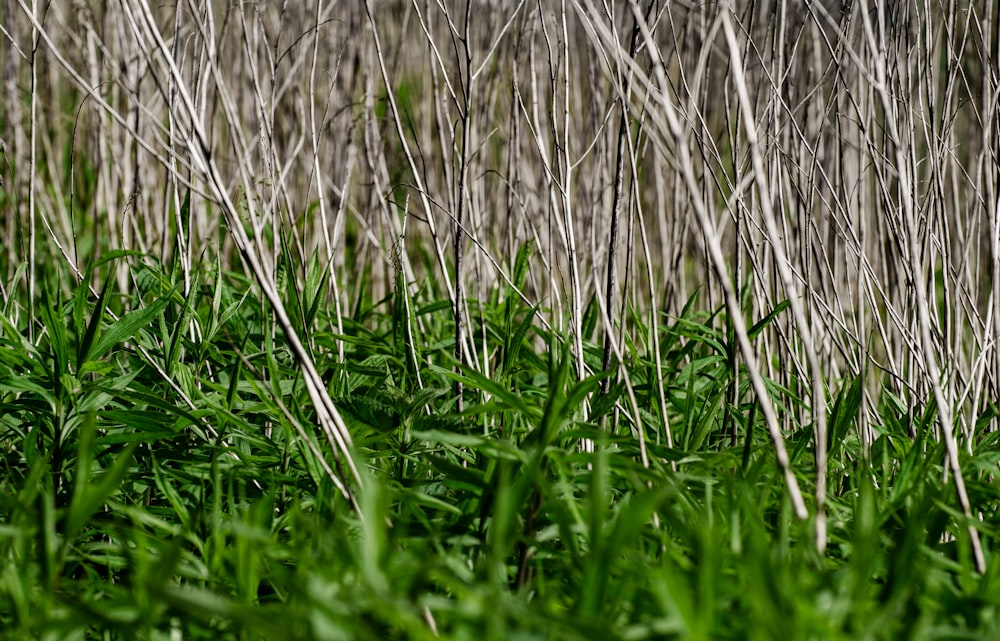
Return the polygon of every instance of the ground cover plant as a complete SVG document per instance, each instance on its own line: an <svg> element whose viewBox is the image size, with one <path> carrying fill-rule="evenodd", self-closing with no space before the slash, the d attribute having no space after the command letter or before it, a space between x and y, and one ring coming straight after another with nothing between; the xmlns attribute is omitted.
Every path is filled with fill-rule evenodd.
<svg viewBox="0 0 1000 641"><path fill-rule="evenodd" d="M5 0L0 7L5 98L0 105L0 454L0 638L20 639L994 639L1000 629L1000 567L997 563L1000 282L998 10L994 3L911 0L722 3L549 1L234 3L52 3Z"/></svg>

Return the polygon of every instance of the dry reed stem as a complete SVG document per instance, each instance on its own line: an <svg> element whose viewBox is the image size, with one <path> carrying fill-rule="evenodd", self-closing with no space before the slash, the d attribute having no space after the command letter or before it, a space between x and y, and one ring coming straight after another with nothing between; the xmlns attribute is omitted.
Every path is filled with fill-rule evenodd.
<svg viewBox="0 0 1000 641"><path fill-rule="evenodd" d="M776 453L787 431L802 424L814 428L817 514L822 515L825 396L855 376L865 383L855 428L866 454L878 435L880 399L898 399L911 426L931 399L949 406L935 430L948 446L948 471L958 486L959 463L998 422L985 418L1000 391L1000 192L997 59L1000 10L996 3L907 0L865 2L654 3L634 53L627 46L637 3L436 1L343 3L224 6L192 0L147 10L141 23L117 8L70 14L56 2L39 18L29 0L6 0L0 54L8 70L4 116L5 184L15 205L2 230L15 237L0 260L9 280L32 243L38 260L61 256L74 266L88 260L80 241L101 233L95 254L119 247L178 259L186 292L202 258L232 269L249 245L264 276L273 280L281 234L296 262L318 251L329 269L334 323L361 294L357 270L371 270L371 297L378 300L396 287L447 299L467 329L456 342L467 365L487 375L497 346L475 328L479 311L466 300L483 299L509 281L514 254L524 241L536 246L526 285L514 294L528 305L540 303L539 326L566 331L578 377L589 373L584 346L606 337L646 358L634 318L678 315L696 290L703 308L726 307L740 350L729 364L739 378L750 374L753 398L768 403L761 376L809 401L765 417ZM222 191L253 231L249 242L220 234L210 212ZM792 307L750 342L736 330L786 300ZM582 332L582 310L602 297L609 317L592 336ZM654 384L667 441L670 372L657 371ZM425 318L409 311L406 326L418 341ZM727 397L735 405L749 401L738 379ZM34 81L30 61L35 36L40 44ZM204 163L202 144L213 153L215 173ZM128 264L112 275L129 287ZM730 417L722 429L730 435L741 426ZM476 13L466 26L459 17L468 6ZM651 359L662 365L655 331ZM190 189L189 216L179 215ZM150 29L165 35L154 47ZM189 137L200 121L203 139ZM74 124L62 122L71 104ZM425 248L433 260L414 259Z"/></svg>

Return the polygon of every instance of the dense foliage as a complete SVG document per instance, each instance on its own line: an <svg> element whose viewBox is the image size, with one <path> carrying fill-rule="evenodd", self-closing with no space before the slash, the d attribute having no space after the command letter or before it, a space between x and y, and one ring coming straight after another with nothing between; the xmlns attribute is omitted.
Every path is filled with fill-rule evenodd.
<svg viewBox="0 0 1000 641"><path fill-rule="evenodd" d="M346 638L561 639L873 639L990 638L1000 623L1000 588L995 563L977 575L943 468L942 446L932 439L933 405L911 419L889 393L880 398L878 436L866 458L850 425L860 397L857 383L846 382L830 406L830 543L826 555L817 554L808 524L794 518L772 450L752 402L729 405L730 386L746 386L741 372L731 370L725 313L700 313L695 298L681 317L661 316L641 333L658 332L675 447L666 447L652 384L654 366L648 349L634 345L627 364L648 441L648 467L642 465L635 426L621 419L626 387L615 380L605 395L597 394L600 376L574 382L564 334L532 324L534 313L507 290L474 305L475 335L490 377L468 369L452 373L449 307L433 300L414 299L407 317L398 298L359 302L338 336L310 290L294 315L321 328L310 335L310 347L351 430L363 480L355 511L322 471L312 407L284 340L243 277L206 269L193 296L182 298L172 272L147 259L138 261L132 294L79 287L65 298L57 278L32 319L17 298L7 301L0 338L0 424L3 446L0 615L7 639L342 639ZM992 479L1000 450L990 436L963 462L986 547L994 546L1000 491ZM788 436L794 469L811 469L810 429L803 425ZM780 407L801 403L791 390L771 385ZM466 411L455 414L454 379L464 381ZM408 323L420 323L423 341L410 345ZM587 360L599 364L599 345L587 345Z"/></svg>

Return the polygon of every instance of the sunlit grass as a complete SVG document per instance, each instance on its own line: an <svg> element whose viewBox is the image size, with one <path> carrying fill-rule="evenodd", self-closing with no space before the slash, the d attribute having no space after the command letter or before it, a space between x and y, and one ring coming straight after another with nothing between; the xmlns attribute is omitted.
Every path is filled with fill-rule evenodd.
<svg viewBox="0 0 1000 641"><path fill-rule="evenodd" d="M313 439L313 413L294 362L244 281L216 270L203 269L195 296L181 300L169 274L149 263L135 273L141 291L48 297L39 319L29 320L15 302L5 313L0 358L3 445L0 611L6 638L291 639L384 638L736 639L987 638L998 622L997 575L977 575L940 464L940 445L928 439L934 409L925 410L911 427L888 396L880 405L879 435L866 461L854 431L838 417L852 415L857 392L848 383L831 406L830 545L824 557L813 546L809 525L794 518L770 445L751 402L727 408L726 391L735 373L727 369L724 312L663 319L660 331L675 449L664 446L651 391L651 355L637 347L630 368L649 441L650 465L643 467L620 383L585 407L600 377L574 383L564 340L527 322L534 311L508 297L476 307L490 341L491 376L451 369L448 307L414 299L425 329L419 359L410 360L392 299L359 306L341 336L318 320L314 351L355 439L355 455L364 468L356 512L335 489L294 421ZM995 439L966 460L981 533L992 542L999 494L989 475L997 454ZM810 470L809 429L788 435L795 469ZM135 351L139 345L184 388L193 408ZM465 383L466 411L456 415L451 383L457 376ZM111 322L104 305L116 297L133 310ZM799 400L774 385L775 402L790 406ZM36 323L37 346L25 341L28 321Z"/></svg>

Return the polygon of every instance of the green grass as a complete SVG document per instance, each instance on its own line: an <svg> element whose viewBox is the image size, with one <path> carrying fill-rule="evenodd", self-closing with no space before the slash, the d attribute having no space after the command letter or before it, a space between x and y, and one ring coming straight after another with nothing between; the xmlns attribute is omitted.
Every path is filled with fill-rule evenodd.
<svg viewBox="0 0 1000 641"><path fill-rule="evenodd" d="M812 523L797 521L746 378L731 370L724 309L701 313L694 298L681 318L662 317L656 328L637 315L627 366L647 436L651 465L643 467L624 385L613 380L607 397L598 396L600 377L574 380L568 337L542 329L511 291L497 291L489 301L472 301L473 335L489 366L453 373L451 308L432 297L411 299L412 317L398 298L372 302L360 296L338 336L314 264L305 300L288 302L355 440L355 457L363 474L355 511L326 475L316 452L328 457L299 370L256 293L243 278L205 265L190 296L183 297L174 274L143 258L131 269L135 288L126 294L108 284L96 295L53 270L37 318L28 318L26 301L12 297L0 316L0 556L0 635L12 639L991 639L1000 631L1000 575L992 559L1000 491L993 480L1000 454L995 433L985 435L963 462L989 565L984 576L975 571L963 517L941 464L932 403L909 422L904 408L886 393L878 402L877 437L866 459L854 426L861 381L846 380L830 399L829 548L821 555L813 544ZM814 484L810 425L786 435L798 481L808 496ZM649 335L659 331L674 449L666 448ZM601 351L591 305L586 361L599 370ZM772 381L773 401L790 416L802 401ZM454 379L465 384L465 412L455 414ZM405 324L420 320L420 336L411 346ZM729 406L734 383L740 403Z"/></svg>

